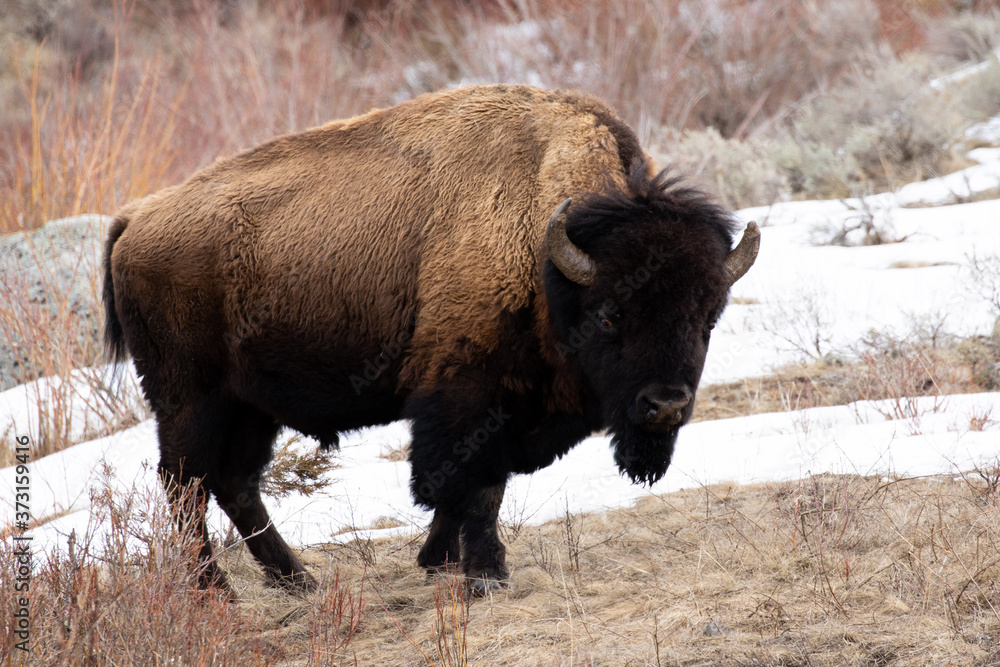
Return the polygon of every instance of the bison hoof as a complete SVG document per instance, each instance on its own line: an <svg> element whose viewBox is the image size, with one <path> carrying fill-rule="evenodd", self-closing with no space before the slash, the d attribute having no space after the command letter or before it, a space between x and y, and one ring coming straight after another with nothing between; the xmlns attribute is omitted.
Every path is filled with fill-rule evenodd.
<svg viewBox="0 0 1000 667"><path fill-rule="evenodd" d="M306 571L301 571L285 576L280 575L276 576L269 573L268 580L272 586L281 588L291 593L311 593L316 591L319 586L317 580Z"/></svg>
<svg viewBox="0 0 1000 667"><path fill-rule="evenodd" d="M225 573L212 561L203 564L198 574L198 588L207 591L215 591L231 599L236 599L231 586Z"/></svg>
<svg viewBox="0 0 1000 667"><path fill-rule="evenodd" d="M424 567L426 574L426 583L432 583L440 578L444 578L460 576L460 572L458 564L452 563L446 563L443 565L432 567Z"/></svg>
<svg viewBox="0 0 1000 667"><path fill-rule="evenodd" d="M486 575L468 579L467 583L470 594L475 597L488 597L499 591L510 587L509 580L492 578Z"/></svg>

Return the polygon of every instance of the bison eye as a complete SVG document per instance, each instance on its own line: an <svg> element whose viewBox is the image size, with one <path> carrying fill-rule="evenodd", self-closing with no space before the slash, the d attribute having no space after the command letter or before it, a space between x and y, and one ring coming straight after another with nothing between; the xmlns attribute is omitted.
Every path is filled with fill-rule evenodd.
<svg viewBox="0 0 1000 667"><path fill-rule="evenodd" d="M707 322L704 328L703 334L706 341L710 338L712 330L715 328L717 321L715 320Z"/></svg>
<svg viewBox="0 0 1000 667"><path fill-rule="evenodd" d="M618 325L620 318L619 314L610 313L606 313L602 311L597 311L595 319L600 333L606 338L615 338L618 334Z"/></svg>
<svg viewBox="0 0 1000 667"><path fill-rule="evenodd" d="M597 312L598 321L602 329L607 330L611 330L616 327L620 319L620 315L616 313L607 313L602 310Z"/></svg>

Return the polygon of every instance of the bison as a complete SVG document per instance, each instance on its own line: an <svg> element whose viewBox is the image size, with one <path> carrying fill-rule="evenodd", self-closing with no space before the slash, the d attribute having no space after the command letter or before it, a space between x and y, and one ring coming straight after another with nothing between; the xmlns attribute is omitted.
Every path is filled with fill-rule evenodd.
<svg viewBox="0 0 1000 667"><path fill-rule="evenodd" d="M404 419L411 421L411 488L415 501L435 513L417 564L431 571L455 562L479 594L503 585L509 574L496 520L509 476L545 468L592 432L608 429L619 470L636 482L653 483L666 473L679 429L690 419L712 329L727 303L729 288L755 261L760 233L751 222L734 250L735 218L709 197L655 168L632 130L604 103L582 94L501 85L467 87L424 95L399 105L281 137L208 166L181 183L123 207L110 227L104 258L105 338L116 364L131 355L157 423L161 476L178 516L194 528L201 545L201 584L227 587L225 574L215 565L204 522L204 502L213 494L271 580L293 589L311 589L317 584L272 525L258 491L278 431L285 425L334 448L343 431ZM180 506L184 487L193 487L199 504Z"/></svg>

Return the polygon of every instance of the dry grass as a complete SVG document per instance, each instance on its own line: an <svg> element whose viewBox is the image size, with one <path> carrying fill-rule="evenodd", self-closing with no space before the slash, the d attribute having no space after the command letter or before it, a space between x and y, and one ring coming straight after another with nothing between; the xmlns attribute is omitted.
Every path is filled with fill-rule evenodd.
<svg viewBox="0 0 1000 667"><path fill-rule="evenodd" d="M103 534L70 535L60 551L49 556L37 554L29 591L16 594L12 585L0 586L0 602L4 609L14 609L17 596L27 596L30 601L30 657L15 649L10 614L4 616L0 642L0 663L9 665L25 663L62 665L175 663L212 665L233 664L277 664L281 647L269 640L268 621L260 615L236 610L216 594L196 592L192 566L197 546L180 538L160 493L118 493L106 487L93 498L95 513L108 519L102 523ZM0 564L7 573L15 571L12 541L5 537L0 553Z"/></svg>
<svg viewBox="0 0 1000 667"><path fill-rule="evenodd" d="M975 337L959 341L945 339L933 342L930 337L903 340L873 332L850 359L833 358L817 359L784 367L767 376L747 378L733 382L705 386L699 389L694 421L703 421L771 412L793 411L807 408L850 404L856 401L889 401L890 418L903 418L919 397L991 391L1000 386L1000 344L987 337Z"/></svg>
<svg viewBox="0 0 1000 667"><path fill-rule="evenodd" d="M126 663L156 653L162 661L200 659L201 664L390 665L927 665L989 665L1000 659L999 470L994 466L957 477L905 479L823 475L792 482L740 487L722 484L644 498L636 507L595 515L572 515L507 536L513 587L485 600L468 600L460 583L452 577L428 578L413 565L420 537L374 541L372 560L364 564L351 546L328 545L307 550L303 558L324 583L316 595L298 598L264 586L259 572L241 547L222 555L241 602L227 605L191 589L183 550L166 526L163 511L148 507L158 518L138 549L124 540L143 502L111 504L120 520L112 545L122 556L102 562L78 543L74 555L47 560L33 582L33 643L37 664Z"/></svg>

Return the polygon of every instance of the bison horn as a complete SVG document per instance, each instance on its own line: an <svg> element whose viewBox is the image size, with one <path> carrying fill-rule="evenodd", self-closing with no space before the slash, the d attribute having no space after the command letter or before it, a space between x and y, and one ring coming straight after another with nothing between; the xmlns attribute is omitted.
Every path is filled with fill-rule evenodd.
<svg viewBox="0 0 1000 667"><path fill-rule="evenodd" d="M747 225L742 238L737 247L728 254L725 263L725 268L731 286L738 280L748 271L755 261L760 245L760 232L757 224L751 220Z"/></svg>
<svg viewBox="0 0 1000 667"><path fill-rule="evenodd" d="M592 284L596 271L593 261L586 253L570 241L566 232L566 219L565 212L573 199L567 198L553 213L549 221L546 237L546 244L548 248L550 258L555 266L570 280L582 286L588 286Z"/></svg>

